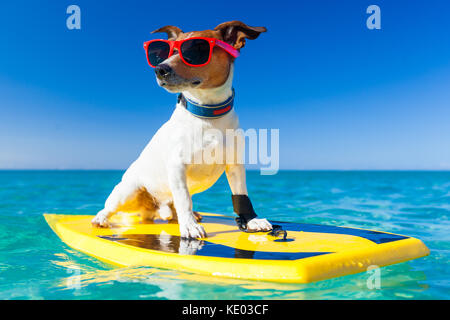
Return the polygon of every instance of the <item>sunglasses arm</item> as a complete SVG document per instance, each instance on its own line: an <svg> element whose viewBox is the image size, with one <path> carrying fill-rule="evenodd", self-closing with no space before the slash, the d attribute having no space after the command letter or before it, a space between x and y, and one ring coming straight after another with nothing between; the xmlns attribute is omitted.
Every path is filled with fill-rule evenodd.
<svg viewBox="0 0 450 320"><path fill-rule="evenodd" d="M220 47L226 51L235 58L236 58L240 55L239 51L227 43L224 42L220 40L216 39L215 42L216 45Z"/></svg>

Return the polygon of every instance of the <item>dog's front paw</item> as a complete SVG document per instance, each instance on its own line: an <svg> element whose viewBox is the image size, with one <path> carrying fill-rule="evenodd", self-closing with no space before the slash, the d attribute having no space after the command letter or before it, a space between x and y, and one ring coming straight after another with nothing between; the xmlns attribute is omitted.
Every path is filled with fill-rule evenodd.
<svg viewBox="0 0 450 320"><path fill-rule="evenodd" d="M247 225L247 229L250 231L270 231L272 228L272 226L270 222L266 219L261 219L255 218L248 221Z"/></svg>
<svg viewBox="0 0 450 320"><path fill-rule="evenodd" d="M207 237L206 233L203 227L199 224L193 219L185 223L180 223L180 234L182 238L188 238L186 239L193 238L203 238Z"/></svg>
<svg viewBox="0 0 450 320"><path fill-rule="evenodd" d="M99 212L91 221L92 225L95 227L99 227L106 228L110 227L110 224L106 215L101 212Z"/></svg>

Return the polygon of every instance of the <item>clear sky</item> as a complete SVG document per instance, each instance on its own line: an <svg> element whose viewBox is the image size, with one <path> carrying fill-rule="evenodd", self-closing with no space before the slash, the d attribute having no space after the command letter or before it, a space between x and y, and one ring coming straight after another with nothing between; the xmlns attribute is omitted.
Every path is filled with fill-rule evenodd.
<svg viewBox="0 0 450 320"><path fill-rule="evenodd" d="M243 128L280 128L280 166L285 169L450 169L450 1L423 1L336 1L311 0L305 1L204 1L152 0L104 1L64 0L28 1L2 1L0 8L0 168L76 169L125 169L137 156L155 132L170 116L177 97L156 86L153 70L147 64L141 43L156 37L149 32L167 24L177 25L185 31L210 29L225 21L240 20L250 25L267 27L268 32L256 40L247 42L236 62L235 74L236 108ZM66 9L71 3L81 7L81 30L67 30L66 25ZM366 8L374 3L381 8L381 30L368 30Z"/></svg>

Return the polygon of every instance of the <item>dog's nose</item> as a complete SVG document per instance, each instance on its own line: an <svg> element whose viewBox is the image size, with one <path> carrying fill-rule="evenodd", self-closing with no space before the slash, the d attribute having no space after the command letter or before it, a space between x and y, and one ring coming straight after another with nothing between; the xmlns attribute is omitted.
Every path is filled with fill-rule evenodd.
<svg viewBox="0 0 450 320"><path fill-rule="evenodd" d="M156 75L162 78L163 78L167 77L173 73L173 70L169 65L165 64L159 64L155 69L155 71Z"/></svg>

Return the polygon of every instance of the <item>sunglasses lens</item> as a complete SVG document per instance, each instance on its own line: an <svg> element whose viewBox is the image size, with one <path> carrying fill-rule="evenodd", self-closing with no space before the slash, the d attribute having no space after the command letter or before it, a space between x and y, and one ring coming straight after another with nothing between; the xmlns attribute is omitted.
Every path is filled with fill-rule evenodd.
<svg viewBox="0 0 450 320"><path fill-rule="evenodd" d="M170 47L168 43L161 41L154 41L149 44L147 52L148 58L148 59L153 66L156 66L168 58L170 50Z"/></svg>
<svg viewBox="0 0 450 320"><path fill-rule="evenodd" d="M203 39L194 39L188 40L183 42L180 47L182 56L183 56L184 60L190 64L195 65L200 65L205 63L208 61L210 52L210 45L208 41Z"/></svg>

